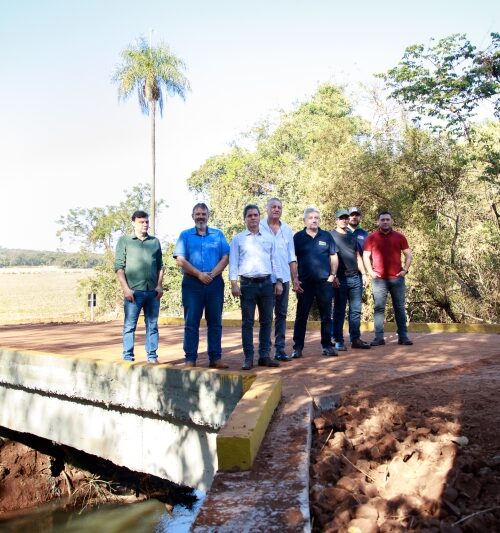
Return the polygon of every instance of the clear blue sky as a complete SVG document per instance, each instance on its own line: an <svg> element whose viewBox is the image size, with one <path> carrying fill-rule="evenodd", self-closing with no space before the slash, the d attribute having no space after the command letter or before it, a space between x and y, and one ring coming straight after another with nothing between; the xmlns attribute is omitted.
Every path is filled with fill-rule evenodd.
<svg viewBox="0 0 500 533"><path fill-rule="evenodd" d="M0 60L2 82L0 86L0 193L8 224L4 224L0 235L1 247L55 249L61 246L56 236L56 220L71 208L116 204L123 199L123 190L150 179L149 119L141 114L135 97L124 103L118 103L116 87L109 81L122 49L141 35L167 42L174 52L186 61L192 89L185 103L178 99L167 101L163 119L157 122L157 194L172 206L160 215L158 230L159 237L174 237L191 223L189 214L195 199L187 190L186 179L209 157L222 152L243 132L278 108L289 109L295 101L311 96L320 82L347 83L351 86L397 64L406 46L455 33L465 33L480 48L489 41L489 33L500 30L498 2L487 0L354 1L309 0L0 0Z"/></svg>

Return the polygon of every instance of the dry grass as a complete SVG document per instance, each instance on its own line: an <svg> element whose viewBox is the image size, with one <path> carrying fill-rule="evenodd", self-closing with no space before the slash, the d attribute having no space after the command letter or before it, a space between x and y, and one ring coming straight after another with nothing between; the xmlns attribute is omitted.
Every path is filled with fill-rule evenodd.
<svg viewBox="0 0 500 533"><path fill-rule="evenodd" d="M62 269L42 267L38 268L8 268L0 269L0 324L80 320L88 318L89 314L86 299L78 296L77 291L78 282L91 274L92 270Z"/></svg>

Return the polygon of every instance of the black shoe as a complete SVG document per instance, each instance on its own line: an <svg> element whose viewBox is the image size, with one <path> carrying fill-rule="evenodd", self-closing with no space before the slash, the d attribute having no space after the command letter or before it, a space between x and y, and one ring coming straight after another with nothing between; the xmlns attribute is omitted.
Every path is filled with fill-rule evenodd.
<svg viewBox="0 0 500 533"><path fill-rule="evenodd" d="M253 367L253 362L251 361L245 361L241 368L243 370L251 370Z"/></svg>
<svg viewBox="0 0 500 533"><path fill-rule="evenodd" d="M345 345L343 341L341 342L336 342L335 345L335 349L338 351L347 351L347 347Z"/></svg>
<svg viewBox="0 0 500 533"><path fill-rule="evenodd" d="M376 338L369 344L372 346L379 346L384 345L386 344L384 339L382 338Z"/></svg>
<svg viewBox="0 0 500 533"><path fill-rule="evenodd" d="M278 367L281 365L277 362L272 360L271 358L267 357L266 358L262 358L258 359L258 364L259 366L272 367Z"/></svg>
<svg viewBox="0 0 500 533"><path fill-rule="evenodd" d="M329 347L324 347L322 350L322 355L327 356L338 356L338 353L336 349L332 346L327 346Z"/></svg>
<svg viewBox="0 0 500 533"><path fill-rule="evenodd" d="M354 349L370 349L371 347L371 345L360 338L356 338L358 339L353 340L351 344L351 347Z"/></svg>
<svg viewBox="0 0 500 533"><path fill-rule="evenodd" d="M274 358L277 361L288 362L292 360L292 358L285 353L283 352L281 353L277 353Z"/></svg>
<svg viewBox="0 0 500 533"><path fill-rule="evenodd" d="M302 357L302 350L301 348L297 348L293 350L292 355L291 354L292 359L297 359Z"/></svg>
<svg viewBox="0 0 500 533"><path fill-rule="evenodd" d="M414 344L413 343L408 337L403 337L405 338L399 338L398 340L398 344L401 345L405 345L409 346Z"/></svg>

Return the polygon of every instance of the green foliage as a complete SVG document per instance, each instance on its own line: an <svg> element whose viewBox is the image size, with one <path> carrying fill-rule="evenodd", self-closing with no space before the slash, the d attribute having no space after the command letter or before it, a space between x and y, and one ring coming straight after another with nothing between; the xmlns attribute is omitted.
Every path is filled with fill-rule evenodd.
<svg viewBox="0 0 500 533"><path fill-rule="evenodd" d="M164 92L170 96L179 95L184 99L186 92L190 89L189 82L183 72L187 66L182 60L174 55L166 43L160 43L156 46L151 46L142 36L138 41L122 51L122 64L116 67L112 79L118 86L119 99L127 99L133 92L137 92L140 108L147 116L157 101L161 112L163 108Z"/></svg>
<svg viewBox="0 0 500 533"><path fill-rule="evenodd" d="M100 250L111 251L118 237L130 231L131 225L131 216L133 212L140 209L147 211L150 201L150 186L140 184L133 187L131 191L124 191L126 198L117 206L112 206L88 208L79 208L71 209L66 216L61 216L57 223L61 227L56 234L61 238L68 236L72 242L79 242L84 250ZM163 199L156 203L158 209L164 205Z"/></svg>
<svg viewBox="0 0 500 533"><path fill-rule="evenodd" d="M27 266L55 266L65 268L76 268L80 269L93 268L103 260L101 255L84 252L75 253L29 250L7 249L0 247L0 268L4 267Z"/></svg>
<svg viewBox="0 0 500 533"><path fill-rule="evenodd" d="M492 32L490 45L483 50L477 50L463 34L455 34L441 39L433 46L427 48L423 45L413 45L408 47L398 65L381 76L391 91L390 96L408 107L411 112L415 113L415 121L421 121L423 117L431 117L443 122L449 132L457 136L465 135L470 139L470 121L475 116L478 106L488 100L492 103L496 118L500 117L500 34ZM431 124L434 129L442 129L441 125Z"/></svg>
<svg viewBox="0 0 500 533"><path fill-rule="evenodd" d="M254 129L255 149L246 149L236 146L226 153L209 159L189 179L189 188L204 195L211 207L212 222L224 231L229 240L243 227L242 210L246 203L256 203L263 207L269 196L278 196L284 203L284 219L297 230L302 227L301 215L305 207L314 203L322 213L322 228L333 228L333 213L338 207L360 206L364 214L363 223L368 230L374 229L377 211L388 208L394 215L397 229L406 233L414 253L414 259L408 282L409 290L407 302L409 317L415 321L475 321L498 322L500 318L500 280L497 273L500 262L500 227L498 221L499 126L496 122L479 128L469 123L469 142L406 124L388 123L381 131L355 115L341 88L323 84L310 100L299 105L291 112L282 114L273 130L267 122ZM364 320L372 317L368 290L365 294ZM289 318L293 318L294 300L292 295ZM234 300L227 297L225 306L234 305Z"/></svg>

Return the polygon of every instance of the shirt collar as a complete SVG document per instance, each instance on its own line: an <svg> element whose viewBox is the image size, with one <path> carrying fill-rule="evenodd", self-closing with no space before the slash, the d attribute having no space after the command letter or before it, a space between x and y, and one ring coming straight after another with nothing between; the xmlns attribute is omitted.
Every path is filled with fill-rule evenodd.
<svg viewBox="0 0 500 533"><path fill-rule="evenodd" d="M195 235L199 235L197 231L196 227L194 227L189 230L189 233ZM213 230L212 232L208 226L207 225L207 230L206 235L213 232Z"/></svg>
<svg viewBox="0 0 500 533"><path fill-rule="evenodd" d="M133 239L140 240L135 233L133 234L132 234L131 238ZM145 238L144 237L143 241L148 240L152 238L148 233Z"/></svg>

